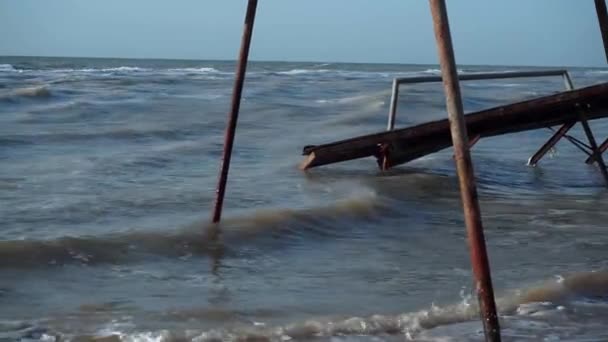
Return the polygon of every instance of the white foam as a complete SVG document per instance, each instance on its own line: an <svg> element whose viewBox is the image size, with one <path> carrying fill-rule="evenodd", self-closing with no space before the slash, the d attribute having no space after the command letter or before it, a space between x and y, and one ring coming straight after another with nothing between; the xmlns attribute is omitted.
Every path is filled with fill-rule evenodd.
<svg viewBox="0 0 608 342"><path fill-rule="evenodd" d="M0 72L5 71L18 71L10 64L0 64Z"/></svg>
<svg viewBox="0 0 608 342"><path fill-rule="evenodd" d="M374 99L375 95L370 95L364 94L366 95L359 95L348 97L332 99L321 99L314 101L317 103L325 104L326 103L345 104L352 103L363 102Z"/></svg>
<svg viewBox="0 0 608 342"><path fill-rule="evenodd" d="M423 71L423 73L427 73L434 74L438 75L441 74L441 70L439 69L434 68L430 68ZM457 69L457 72L460 73L464 73L466 72L462 69Z"/></svg>
<svg viewBox="0 0 608 342"><path fill-rule="evenodd" d="M608 70L589 70L585 72L585 74L590 75L599 75L608 74Z"/></svg>
<svg viewBox="0 0 608 342"><path fill-rule="evenodd" d="M185 72L204 73L219 73L219 70L216 69L211 67L202 67L200 68L181 68L169 69L169 71L180 71Z"/></svg>
<svg viewBox="0 0 608 342"><path fill-rule="evenodd" d="M119 66L121 67L109 68L105 68L101 69L101 71L106 72L118 71L123 72L130 72L145 71L148 69L138 67L124 66Z"/></svg>
<svg viewBox="0 0 608 342"><path fill-rule="evenodd" d="M279 73L277 74L288 75L297 75L313 73L324 73L332 71L328 69L291 69L293 70L277 72Z"/></svg>

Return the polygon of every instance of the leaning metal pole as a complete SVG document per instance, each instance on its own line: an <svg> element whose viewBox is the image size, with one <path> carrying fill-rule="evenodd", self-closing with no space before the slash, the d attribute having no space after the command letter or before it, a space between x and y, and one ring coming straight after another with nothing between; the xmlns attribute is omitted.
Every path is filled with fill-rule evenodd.
<svg viewBox="0 0 608 342"><path fill-rule="evenodd" d="M441 67L452 139L459 180L472 264L475 278L476 290L480 304L480 312L482 316L486 341L497 342L501 341L499 325L494 297L488 258L483 230L473 167L469 149L467 131L464 118L463 107L449 25L445 0L429 0L430 4L439 59Z"/></svg>
<svg viewBox="0 0 608 342"><path fill-rule="evenodd" d="M230 111L225 134L224 148L221 163L212 218L212 222L216 223L220 221L231 158L242 93L249 53L250 46L258 0L249 0L244 25L244 30L242 38L233 91Z"/></svg>
<svg viewBox="0 0 608 342"><path fill-rule="evenodd" d="M595 6L600 28L603 43L607 61L608 59L608 11L606 5L605 0L595 0Z"/></svg>

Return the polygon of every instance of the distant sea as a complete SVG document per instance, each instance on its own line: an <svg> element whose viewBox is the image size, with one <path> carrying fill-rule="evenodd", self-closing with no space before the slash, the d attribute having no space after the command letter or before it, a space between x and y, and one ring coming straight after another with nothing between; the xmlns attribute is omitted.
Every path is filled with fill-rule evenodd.
<svg viewBox="0 0 608 342"><path fill-rule="evenodd" d="M393 77L439 74L437 65L252 62L247 75L219 241L210 241L207 234L235 68L234 62L64 58L0 57L0 341L153 341L405 341L479 341L483 340L474 291L458 187L451 150L442 151L382 173L371 158L302 171L297 169L303 147L385 130ZM484 139L472 149L504 341L608 341L608 195L597 167L584 164L586 156L564 140L535 168L526 166L527 158L551 135L548 129ZM462 81L465 108L468 112L561 91L564 83L558 78ZM445 101L440 83L401 87L397 128L446 117ZM608 69L570 68L576 87L608 81ZM461 72L538 70L532 67L459 66ZM608 123L598 120L591 123L599 141L608 135ZM584 139L578 126L570 134Z"/></svg>

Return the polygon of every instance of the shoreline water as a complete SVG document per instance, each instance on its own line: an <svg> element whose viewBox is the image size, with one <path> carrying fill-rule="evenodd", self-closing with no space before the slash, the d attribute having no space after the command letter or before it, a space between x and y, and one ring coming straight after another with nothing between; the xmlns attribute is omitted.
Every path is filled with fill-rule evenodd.
<svg viewBox="0 0 608 342"><path fill-rule="evenodd" d="M26 58L13 64L0 57L0 286L0 339L51 340L55 338L81 340L117 334L124 340L239 340L248 336L280 340L289 336L297 340L394 341L408 339L423 341L478 340L481 325L471 312L471 277L457 181L449 149L382 173L372 160L354 161L304 172L298 171L301 147L384 130L393 76L438 74L435 66L254 62L247 78L225 207L224 232L218 245L205 245L204 234L214 191L224 125L234 74L231 62L61 59L46 61ZM607 194L597 168L583 164L584 156L564 142L535 169L524 165L529 156L550 134L540 130L483 140L472 150L495 285L508 310L503 315L505 340L601 340L606 338L603 327L608 321L604 288ZM462 83L467 112L562 90L561 78ZM445 104L440 84L405 88L397 120L398 127L445 117ZM606 82L606 69L578 68L572 70L576 87ZM462 67L464 72L513 70L519 67ZM598 138L608 131L607 124L602 119L592 124ZM574 282L573 290L560 292L559 287ZM571 134L583 134L578 127Z"/></svg>

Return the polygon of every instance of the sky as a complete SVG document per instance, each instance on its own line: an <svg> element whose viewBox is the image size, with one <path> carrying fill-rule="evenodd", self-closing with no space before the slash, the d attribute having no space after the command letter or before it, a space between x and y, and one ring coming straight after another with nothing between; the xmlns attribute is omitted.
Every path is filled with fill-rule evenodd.
<svg viewBox="0 0 608 342"><path fill-rule="evenodd" d="M149 58L234 60L238 52L247 0L17 0L0 0L0 55ZM259 0L250 59L256 60L394 63L437 64L437 58L429 4L427 0ZM559 66L605 66L606 62L593 0L447 0L457 64Z"/></svg>

